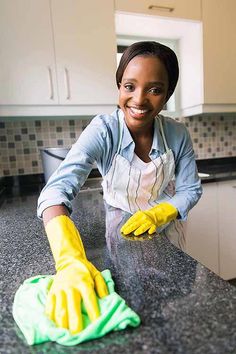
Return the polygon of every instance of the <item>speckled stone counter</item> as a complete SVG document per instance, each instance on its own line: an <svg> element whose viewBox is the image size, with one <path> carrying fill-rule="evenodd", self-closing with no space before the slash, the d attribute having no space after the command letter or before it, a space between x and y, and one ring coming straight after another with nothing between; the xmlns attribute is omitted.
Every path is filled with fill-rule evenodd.
<svg viewBox="0 0 236 354"><path fill-rule="evenodd" d="M196 261L175 247L166 239L159 236L151 240L140 242L128 241L120 237L119 228L129 215L119 210L110 207L105 214L101 192L97 190L81 192L74 202L76 210L73 214L73 218L80 230L88 257L100 270L110 268L115 282L117 291L140 316L142 321L140 327L110 334L98 340L85 343L75 347L64 347L51 342L31 347L26 345L19 330L12 317L12 305L15 291L26 278L39 274L54 274L54 264L41 221L36 218L37 195L7 198L0 209L1 284L0 291L1 324L0 329L0 354L9 354L48 353L52 354L83 353L120 353L124 354L137 353L182 353L187 354L236 353L236 288L222 280Z"/></svg>

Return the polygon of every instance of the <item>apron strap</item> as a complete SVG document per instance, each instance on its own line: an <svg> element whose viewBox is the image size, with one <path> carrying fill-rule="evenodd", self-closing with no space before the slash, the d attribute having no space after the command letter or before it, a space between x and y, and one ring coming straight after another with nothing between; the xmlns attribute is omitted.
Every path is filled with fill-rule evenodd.
<svg viewBox="0 0 236 354"><path fill-rule="evenodd" d="M168 147L164 132L162 122L162 120L160 116L158 116L158 121L159 119L161 133L163 140L166 151L166 153L169 149L169 147Z"/></svg>
<svg viewBox="0 0 236 354"><path fill-rule="evenodd" d="M117 114L118 122L118 144L117 155L120 151L122 142L123 134L123 121L120 116L119 113L118 109L116 113Z"/></svg>

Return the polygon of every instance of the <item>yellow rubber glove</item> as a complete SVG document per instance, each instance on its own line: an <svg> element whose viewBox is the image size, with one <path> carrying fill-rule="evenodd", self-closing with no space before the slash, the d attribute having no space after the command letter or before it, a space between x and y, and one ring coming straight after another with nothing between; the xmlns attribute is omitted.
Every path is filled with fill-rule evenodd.
<svg viewBox="0 0 236 354"><path fill-rule="evenodd" d="M107 287L101 274L92 263L87 260L83 245L78 231L71 219L66 214L52 218L47 224L45 228L56 265L57 272L49 291L46 304L46 315L55 322L58 327L68 328L72 334L80 332L83 328L81 309L81 301L82 299L90 319L92 321L99 317L100 312L96 296L103 297L108 295Z"/></svg>
<svg viewBox="0 0 236 354"><path fill-rule="evenodd" d="M144 211L138 211L132 216L128 220L122 227L120 231L125 235L129 234L133 232L135 236L140 235L147 231L149 234L153 234L156 230L156 228L161 226L173 220L177 217L178 213L177 209L172 205L166 202L163 202L148 210Z"/></svg>

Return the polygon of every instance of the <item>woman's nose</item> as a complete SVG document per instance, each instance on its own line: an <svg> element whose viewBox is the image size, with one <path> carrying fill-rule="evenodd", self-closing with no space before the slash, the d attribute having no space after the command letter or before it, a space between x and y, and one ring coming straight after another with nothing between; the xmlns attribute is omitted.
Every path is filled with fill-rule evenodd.
<svg viewBox="0 0 236 354"><path fill-rule="evenodd" d="M138 105L140 105L146 102L147 100L146 94L145 94L144 90L138 89L136 89L133 93L133 98L134 102Z"/></svg>

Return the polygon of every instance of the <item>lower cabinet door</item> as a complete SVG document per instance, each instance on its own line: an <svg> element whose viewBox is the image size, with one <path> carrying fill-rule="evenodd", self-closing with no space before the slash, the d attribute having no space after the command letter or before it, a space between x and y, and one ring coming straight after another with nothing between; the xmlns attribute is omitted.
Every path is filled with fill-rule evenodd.
<svg viewBox="0 0 236 354"><path fill-rule="evenodd" d="M220 276L224 279L231 279L236 278L236 180L230 180L232 181L218 182L218 204L219 212L218 210L219 226L219 257L220 261L219 266L219 272Z"/></svg>
<svg viewBox="0 0 236 354"><path fill-rule="evenodd" d="M217 203L217 183L211 183L207 184L203 184L203 194L197 205L190 211L187 223L186 246L186 252L195 259L217 274L219 274L219 268L218 249L219 245L218 238L218 226Z"/></svg>

